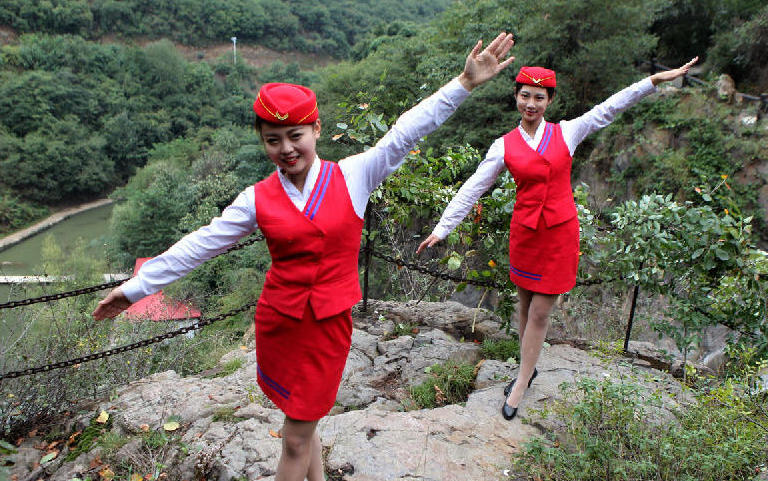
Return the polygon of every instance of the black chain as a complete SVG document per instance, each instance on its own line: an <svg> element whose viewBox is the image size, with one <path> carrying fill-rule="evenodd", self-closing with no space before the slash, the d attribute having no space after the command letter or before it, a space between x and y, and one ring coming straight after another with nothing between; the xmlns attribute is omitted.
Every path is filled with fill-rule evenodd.
<svg viewBox="0 0 768 481"><path fill-rule="evenodd" d="M94 292L105 289L116 287L127 281L125 280L119 280L103 284L60 293L21 300L0 304L0 309L4 309L13 308L21 306L25 306L38 303L52 301Z"/></svg>
<svg viewBox="0 0 768 481"><path fill-rule="evenodd" d="M433 277L458 283L465 283L487 288L494 288L501 291L509 286L502 285L491 280L478 280L463 278L432 270L427 267L412 262L408 262L390 255L384 254L371 250L372 255L386 261L411 270L415 270ZM618 279L589 279L576 282L576 286L589 286L613 282ZM365 247L361 250L365 252Z"/></svg>
<svg viewBox="0 0 768 481"><path fill-rule="evenodd" d="M223 319L242 312L256 305L258 301L253 301L248 304L211 318L200 318L193 324L181 328L174 331L170 331L145 340L103 351L78 358L37 367L29 368L19 371L13 371L0 375L0 380L15 378L46 372L56 369L64 368L99 359L150 345L201 328Z"/></svg>
<svg viewBox="0 0 768 481"><path fill-rule="evenodd" d="M458 283L465 283L481 287L488 288L504 289L504 286L498 284L491 280L481 280L469 279L451 275L443 272L437 272L426 267L412 262L408 262L396 257L370 250L371 255L386 261L408 269L417 271L443 280L452 281ZM365 251L365 248L361 250Z"/></svg>
<svg viewBox="0 0 768 481"><path fill-rule="evenodd" d="M63 299L73 297L119 286L128 280L120 280L89 287L79 289L60 293L4 303L0 305L0 309L6 309ZM263 235L258 235L249 239L230 248L214 257L214 258L241 249L264 239Z"/></svg>
<svg viewBox="0 0 768 481"><path fill-rule="evenodd" d="M115 348L74 359L22 370L10 372L0 375L0 380L20 377L72 366L107 357L150 345L203 327L246 310L256 305L258 301L254 301L241 307L212 318L201 318L194 324L147 339ZM493 288L501 290L507 287L490 280L470 279L435 271L426 266L412 262L408 262L390 255L381 253L368 248L361 248L362 252L367 252L378 258L398 266L426 274L438 279L460 283L464 283L486 288ZM0 309L9 308L71 297L121 285L126 280L121 280L67 292L7 303L0 305ZM217 257L245 247L263 239L263 236L256 236L239 244L216 256ZM577 283L581 285L592 285L607 282L599 279L591 279Z"/></svg>

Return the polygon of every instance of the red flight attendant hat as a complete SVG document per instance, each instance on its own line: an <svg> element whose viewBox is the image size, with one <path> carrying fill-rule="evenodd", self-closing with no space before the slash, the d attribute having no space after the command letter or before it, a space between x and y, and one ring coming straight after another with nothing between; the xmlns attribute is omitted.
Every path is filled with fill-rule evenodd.
<svg viewBox="0 0 768 481"><path fill-rule="evenodd" d="M254 111L258 117L267 122L280 125L293 125L312 124L318 117L318 109L315 92L304 86L286 83L267 83L262 86L253 105Z"/></svg>
<svg viewBox="0 0 768 481"><path fill-rule="evenodd" d="M529 85L546 88L549 87L556 88L556 75L554 71L546 68L533 66L534 67L522 66L516 78L516 82Z"/></svg>

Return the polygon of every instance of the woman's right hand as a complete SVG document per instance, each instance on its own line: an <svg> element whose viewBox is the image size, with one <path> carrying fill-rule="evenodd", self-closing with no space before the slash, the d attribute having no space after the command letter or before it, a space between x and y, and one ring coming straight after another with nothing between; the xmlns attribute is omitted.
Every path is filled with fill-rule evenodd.
<svg viewBox="0 0 768 481"><path fill-rule="evenodd" d="M132 303L128 299L123 293L120 287L117 287L110 292L103 300L99 302L97 308L93 311L92 315L95 320L101 320L109 318L113 318L129 307Z"/></svg>
<svg viewBox="0 0 768 481"><path fill-rule="evenodd" d="M514 35L501 32L484 50L480 50L483 44L481 39L476 43L466 60L464 69L458 78L461 84L469 91L489 80L514 61L514 57L505 58L508 53L514 44Z"/></svg>
<svg viewBox="0 0 768 481"><path fill-rule="evenodd" d="M433 234L430 234L418 247L416 251L417 256L424 248L426 248L431 247L441 240L440 238Z"/></svg>

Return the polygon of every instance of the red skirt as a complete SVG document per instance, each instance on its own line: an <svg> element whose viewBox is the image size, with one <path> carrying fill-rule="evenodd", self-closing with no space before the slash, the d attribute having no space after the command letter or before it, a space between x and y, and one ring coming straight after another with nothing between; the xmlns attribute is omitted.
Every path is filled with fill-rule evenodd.
<svg viewBox="0 0 768 481"><path fill-rule="evenodd" d="M561 294L569 291L575 286L579 259L579 224L577 215L567 221L548 228L541 215L536 229L534 230L515 222L510 223L510 278L515 285L534 292L545 294Z"/></svg>
<svg viewBox="0 0 768 481"><path fill-rule="evenodd" d="M334 404L351 343L352 327L351 310L347 310L329 318L317 320L308 303L302 319L300 320L283 315L261 300L256 307L255 324L258 384L266 395L290 418L297 420L311 421L319 419L326 415Z"/></svg>

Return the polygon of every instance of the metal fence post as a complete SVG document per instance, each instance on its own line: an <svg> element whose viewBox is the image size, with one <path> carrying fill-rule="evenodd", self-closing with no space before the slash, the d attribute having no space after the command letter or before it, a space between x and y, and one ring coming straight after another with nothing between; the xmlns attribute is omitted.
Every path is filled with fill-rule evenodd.
<svg viewBox="0 0 768 481"><path fill-rule="evenodd" d="M631 334L636 307L637 299L639 291L639 284L634 286L631 305L627 328L626 331L624 343L623 350L626 354L628 351L628 346Z"/></svg>
<svg viewBox="0 0 768 481"><path fill-rule="evenodd" d="M632 330L634 317L636 309L637 298L639 293L639 284L635 284L633 291L628 323L626 331L624 343L623 350L626 354L628 351L628 346ZM642 270L644 262L641 260L638 270Z"/></svg>

